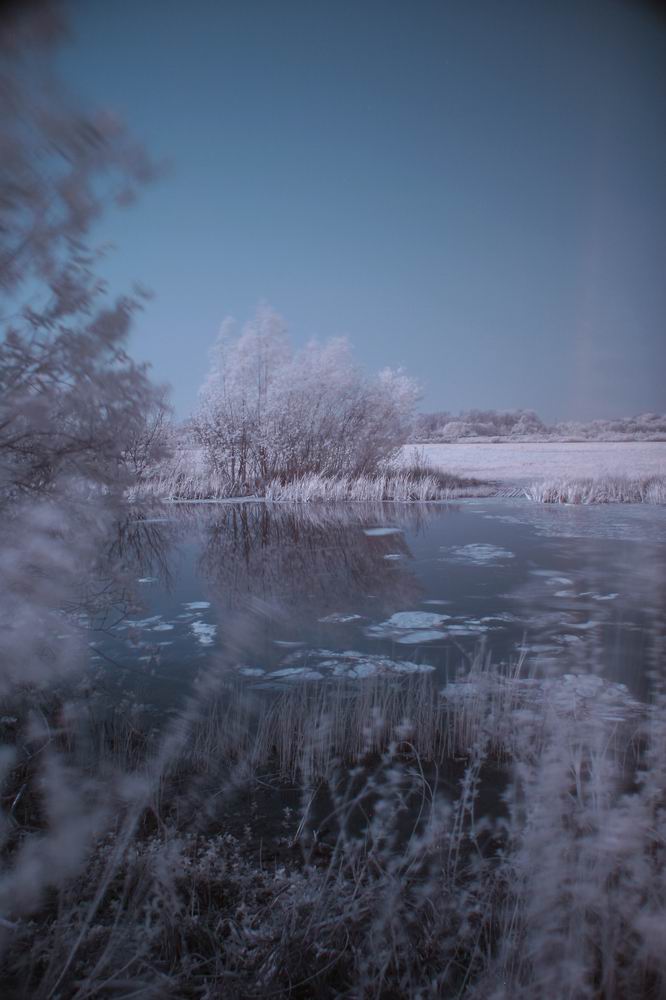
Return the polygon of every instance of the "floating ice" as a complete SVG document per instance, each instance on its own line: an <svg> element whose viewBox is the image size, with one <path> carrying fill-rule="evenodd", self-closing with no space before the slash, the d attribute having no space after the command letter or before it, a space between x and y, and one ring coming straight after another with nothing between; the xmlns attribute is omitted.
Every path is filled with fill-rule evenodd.
<svg viewBox="0 0 666 1000"><path fill-rule="evenodd" d="M281 669L270 673L270 679L299 680L319 680L323 679L324 675L317 671L304 667L294 667Z"/></svg>
<svg viewBox="0 0 666 1000"><path fill-rule="evenodd" d="M161 621L162 615L156 615L148 618L131 620L132 619L127 619L117 628L126 628L130 627L135 628L151 628Z"/></svg>
<svg viewBox="0 0 666 1000"><path fill-rule="evenodd" d="M403 555L400 553L390 553L384 555L383 559L393 561L402 559Z"/></svg>
<svg viewBox="0 0 666 1000"><path fill-rule="evenodd" d="M441 631L428 630L424 629L422 630L408 633L399 637L396 641L401 644L410 645L414 645L426 642L430 642L445 639L445 634Z"/></svg>
<svg viewBox="0 0 666 1000"><path fill-rule="evenodd" d="M510 714L515 724L542 722L548 711L553 709L558 716L570 718L578 725L581 721L603 723L616 723L624 721L642 711L640 704L632 698L624 684L611 682L592 674L566 674L559 678L515 678L490 675L448 683L439 693L451 704L460 703L487 693L490 686L511 692L512 699L516 707Z"/></svg>
<svg viewBox="0 0 666 1000"><path fill-rule="evenodd" d="M432 665L402 660L394 660L381 655L369 654L353 650L341 652L332 652L328 650L307 650L291 656L289 662L307 658L307 666L299 668L299 674L291 667L288 674L283 670L270 674L271 678L283 676L295 678L299 676L306 679L316 679L311 675L325 671L330 677L358 679L381 675L431 672L435 669Z"/></svg>
<svg viewBox="0 0 666 1000"><path fill-rule="evenodd" d="M173 630L175 626L169 623L162 623L155 626L150 630L155 631L166 631Z"/></svg>
<svg viewBox="0 0 666 1000"><path fill-rule="evenodd" d="M196 601L194 602L187 603L183 605L183 606L192 611L200 610L204 610L210 608L210 602L200 601Z"/></svg>
<svg viewBox="0 0 666 1000"><path fill-rule="evenodd" d="M491 544L472 543L467 545L451 547L443 550L445 554L444 559L448 561L480 566L494 565L516 557L513 552Z"/></svg>
<svg viewBox="0 0 666 1000"><path fill-rule="evenodd" d="M144 577L142 578L138 578L137 582L141 584L151 584L157 582L157 577Z"/></svg>
<svg viewBox="0 0 666 1000"><path fill-rule="evenodd" d="M430 628L442 625L445 621L450 620L451 616L429 612L410 611L396 612L386 621L380 624L390 628L411 629Z"/></svg>
<svg viewBox="0 0 666 1000"><path fill-rule="evenodd" d="M377 527L362 529L367 536L382 536L402 533L403 529L397 527L385 526L383 527Z"/></svg>
<svg viewBox="0 0 666 1000"><path fill-rule="evenodd" d="M275 645L282 648L298 648L303 646L306 644L302 641L275 640L273 640L274 644Z"/></svg>
<svg viewBox="0 0 666 1000"><path fill-rule="evenodd" d="M199 643L205 646L213 645L217 631L217 626L205 623L199 620L190 623L190 629Z"/></svg>
<svg viewBox="0 0 666 1000"><path fill-rule="evenodd" d="M319 669L331 669L334 676L340 677L359 678L395 673L411 673L430 672L434 670L434 666L427 664L418 664L411 661L394 660L378 655L366 654L354 651L346 651L335 656L333 660L326 660L317 664Z"/></svg>
<svg viewBox="0 0 666 1000"><path fill-rule="evenodd" d="M238 669L238 673L242 675L248 677L257 677L265 675L266 671L264 669L256 667L251 667L243 666Z"/></svg>
<svg viewBox="0 0 666 1000"><path fill-rule="evenodd" d="M363 616L355 613L332 613L317 620L321 623L328 624L343 624L362 619Z"/></svg>
<svg viewBox="0 0 666 1000"><path fill-rule="evenodd" d="M480 623L472 622L467 622L463 624L454 624L447 627L447 632L455 636L466 635L478 635L488 630L489 626Z"/></svg>

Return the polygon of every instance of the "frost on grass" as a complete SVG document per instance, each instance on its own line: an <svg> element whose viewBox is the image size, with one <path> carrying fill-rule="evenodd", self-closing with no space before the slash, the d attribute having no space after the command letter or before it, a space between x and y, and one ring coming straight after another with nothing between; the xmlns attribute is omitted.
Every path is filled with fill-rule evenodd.
<svg viewBox="0 0 666 1000"><path fill-rule="evenodd" d="M606 475L595 478L576 478L564 476L558 479L552 479L530 484L524 491L526 498L541 503L576 504L635 503L666 504L666 476L660 475L647 476L639 479L622 476L612 476Z"/></svg>
<svg viewBox="0 0 666 1000"><path fill-rule="evenodd" d="M472 672L469 678L448 683L440 692L450 706L479 703L479 699L488 698L492 707L488 716L490 721L498 711L506 712L506 721L525 724L530 721L542 721L551 710L559 717L588 726L593 723L624 722L638 717L644 709L631 695L626 685L612 682L593 674L569 673L557 678L507 677L497 673Z"/></svg>
<svg viewBox="0 0 666 1000"><path fill-rule="evenodd" d="M443 549L445 561L474 565L485 566L503 564L506 560L515 558L513 552L491 544L475 543L462 546L455 546Z"/></svg>

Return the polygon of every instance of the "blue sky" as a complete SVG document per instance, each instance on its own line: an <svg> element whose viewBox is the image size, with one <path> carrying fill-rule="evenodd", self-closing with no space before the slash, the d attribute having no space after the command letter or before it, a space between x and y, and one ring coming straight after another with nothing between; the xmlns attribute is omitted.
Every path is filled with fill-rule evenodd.
<svg viewBox="0 0 666 1000"><path fill-rule="evenodd" d="M263 300L283 314L297 344L315 336L348 335L364 366L403 365L423 382L423 409L530 407L550 418L587 418L666 409L666 283L664 279L666 196L666 25L647 5L609 0L409 2L346 0L211 2L69 0L73 36L58 60L64 78L88 100L117 110L156 157L170 160L170 170L131 210L107 215L101 235L118 246L105 271L119 291L138 278L156 294L138 321L131 346L135 356L152 361L155 376L170 382L179 415L191 410L207 364L207 352L226 314L244 321Z"/></svg>

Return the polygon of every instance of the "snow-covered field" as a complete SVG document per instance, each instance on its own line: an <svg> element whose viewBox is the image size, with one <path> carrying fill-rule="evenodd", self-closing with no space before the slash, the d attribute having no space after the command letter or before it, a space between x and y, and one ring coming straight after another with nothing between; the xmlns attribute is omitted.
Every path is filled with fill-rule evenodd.
<svg viewBox="0 0 666 1000"><path fill-rule="evenodd" d="M621 476L636 478L655 475L666 475L666 442L518 442L514 443L468 443L407 445L403 450L403 460L408 461L415 455L425 454L431 465L456 475L505 482L530 482L543 479Z"/></svg>

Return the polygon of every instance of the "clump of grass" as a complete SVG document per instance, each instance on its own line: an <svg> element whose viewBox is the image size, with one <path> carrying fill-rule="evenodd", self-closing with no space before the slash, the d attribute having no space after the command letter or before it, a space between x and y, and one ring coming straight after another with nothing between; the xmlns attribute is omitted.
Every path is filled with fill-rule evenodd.
<svg viewBox="0 0 666 1000"><path fill-rule="evenodd" d="M532 484L524 490L524 496L534 501L544 503L592 504L615 503L637 503L660 504L666 503L666 477L656 476L634 479L623 477L607 476L596 478L546 480Z"/></svg>
<svg viewBox="0 0 666 1000"><path fill-rule="evenodd" d="M93 744L100 749L99 772L104 777L105 740L116 768L127 754L134 789L114 790L104 836L97 834L87 864L62 875L39 904L26 909L16 895L7 903L0 931L4 995L11 998L256 996L299 997L465 996L473 1000L573 996L586 1000L632 996L658 1000L666 986L666 964L662 940L666 906L666 698L641 708L620 688L592 675L542 679L526 672L522 663L501 670L480 655L469 670L439 691L430 674L407 679L371 678L351 686L305 683L271 700L233 680L207 684L179 718L144 740L127 741L121 720L99 732L100 719L91 716L89 739L82 721L66 739L67 719L41 757L61 747L64 767L73 768L78 752ZM33 843L32 854L6 848L2 887L21 884L14 866L38 856L41 836L50 844L71 807L72 797L46 814L41 834L24 829L18 839ZM286 777L300 793L300 809L275 814L263 828L254 805L260 795L274 797ZM498 815L487 811L487 767L503 759L507 786ZM227 828L240 796L245 810L233 833ZM458 771L437 766L458 758Z"/></svg>
<svg viewBox="0 0 666 1000"><path fill-rule="evenodd" d="M472 495L484 495L490 488L474 480L467 480L433 470L426 472L416 469L391 469L372 475L344 476L329 476L313 473L288 478L277 477L265 482L237 483L225 476L206 471L188 472L167 471L146 480L134 489L130 500L155 498L186 501L220 500L250 497L276 502L297 502L302 503L351 501L374 502L404 502L445 500Z"/></svg>
<svg viewBox="0 0 666 1000"><path fill-rule="evenodd" d="M443 486L441 478L434 473L421 474L400 470L381 473L374 476L365 476L330 478L314 474L304 476L285 482L274 480L266 486L264 495L267 500L280 501L315 502L355 501L374 502L395 501L404 502L448 500L459 496L467 487L460 485L452 478Z"/></svg>

